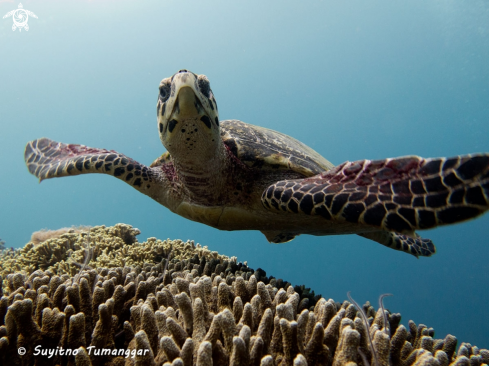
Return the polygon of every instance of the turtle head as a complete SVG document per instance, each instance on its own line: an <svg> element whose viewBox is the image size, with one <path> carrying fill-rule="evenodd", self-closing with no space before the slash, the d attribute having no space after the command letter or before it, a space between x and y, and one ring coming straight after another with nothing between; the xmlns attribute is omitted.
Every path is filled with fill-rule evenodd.
<svg viewBox="0 0 489 366"><path fill-rule="evenodd" d="M196 156L205 159L209 159L216 153L218 144L221 143L217 105L212 92L209 81L205 75L197 75L186 70L181 70L169 78L163 79L160 84L157 105L157 119L160 138L163 144L173 157L179 159L191 159L195 161Z"/></svg>

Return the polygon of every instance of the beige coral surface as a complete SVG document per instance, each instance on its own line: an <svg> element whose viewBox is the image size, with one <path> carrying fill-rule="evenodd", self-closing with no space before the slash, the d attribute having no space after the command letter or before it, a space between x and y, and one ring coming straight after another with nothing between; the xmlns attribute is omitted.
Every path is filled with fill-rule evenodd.
<svg viewBox="0 0 489 366"><path fill-rule="evenodd" d="M29 243L21 250L4 250L0 256L0 272L3 277L0 304L0 363L4 365L191 365L368 365L483 365L489 363L489 351L463 342L457 350L457 339L449 334L443 339L434 339L434 329L410 321L407 328L400 324L401 315L376 310L368 303L362 307L368 318L368 324L364 323L357 308L347 301L340 303L316 296L307 289L267 276L263 270L252 271L247 265L190 242L150 239L142 243L137 242L138 229L119 223L113 227L96 226L87 233L74 230L50 238L37 244ZM370 346L368 334L374 342Z"/></svg>

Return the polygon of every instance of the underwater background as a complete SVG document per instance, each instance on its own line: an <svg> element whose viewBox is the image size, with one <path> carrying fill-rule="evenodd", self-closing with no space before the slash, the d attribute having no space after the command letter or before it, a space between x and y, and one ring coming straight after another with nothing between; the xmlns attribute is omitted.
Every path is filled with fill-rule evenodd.
<svg viewBox="0 0 489 366"><path fill-rule="evenodd" d="M29 19L29 31L12 31L12 17L0 19L0 236L8 247L19 248L29 241L32 232L43 228L56 229L64 226L127 223L141 229L140 242L149 237L190 239L222 254L226 254L295 285L304 284L327 298L344 301L348 290L360 304L369 299L374 305L382 292L395 294L384 301L388 310L401 313L403 325L410 319L434 328L439 339L449 333L461 340L485 348L489 347L489 215L462 224L420 232L435 243L438 252L432 257L419 259L354 235L316 237L303 235L288 244L270 245L260 232L224 232L181 218L113 177L95 174L44 181L40 186L24 165L23 152L26 141L45 136L57 141L113 149L147 165L164 152L158 136L155 112L159 81L183 68L208 76L219 107L220 119L236 119L284 132L311 146L334 164L361 159L375 159L416 154L427 158L489 151L489 3L485 1L425 0L395 1L187 1L42 1L23 1L23 7L39 17ZM17 2L0 1L1 16L18 7Z"/></svg>

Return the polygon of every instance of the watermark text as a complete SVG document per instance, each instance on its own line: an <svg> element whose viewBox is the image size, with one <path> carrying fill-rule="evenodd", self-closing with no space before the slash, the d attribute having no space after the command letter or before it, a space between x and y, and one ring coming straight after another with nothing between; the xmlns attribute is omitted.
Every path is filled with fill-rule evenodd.
<svg viewBox="0 0 489 366"><path fill-rule="evenodd" d="M94 346L90 346L85 348L89 356L93 355L96 356L122 356L126 358L147 355L150 350L148 349L138 349L140 350L132 349L121 349L101 348L97 348ZM76 356L81 349L73 349L58 347L54 349L44 349L39 345L34 348L33 356L43 356L49 358L56 356ZM22 347L18 349L18 353L21 355L25 354L25 349Z"/></svg>

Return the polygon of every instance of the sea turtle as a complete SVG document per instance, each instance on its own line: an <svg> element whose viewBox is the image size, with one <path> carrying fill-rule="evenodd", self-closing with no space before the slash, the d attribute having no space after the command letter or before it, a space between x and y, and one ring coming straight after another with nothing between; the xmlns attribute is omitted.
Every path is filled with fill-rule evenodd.
<svg viewBox="0 0 489 366"><path fill-rule="evenodd" d="M489 154L478 154L444 158L425 159L415 156L411 156L381 160L346 162L336 167L312 149L293 138L279 132L234 120L219 121L217 105L207 77L183 69L160 82L157 104L157 124L160 138L167 151L147 167L117 152L80 145L60 143L44 138L29 142L25 149L25 161L30 172L41 180L50 178L90 173L103 173L115 176L181 216L223 230L260 230L270 242L281 243L289 241L299 234L324 235L355 233L394 249L403 251L416 256L431 256L436 250L431 240L419 237L414 231L466 220L480 215L489 208Z"/></svg>

